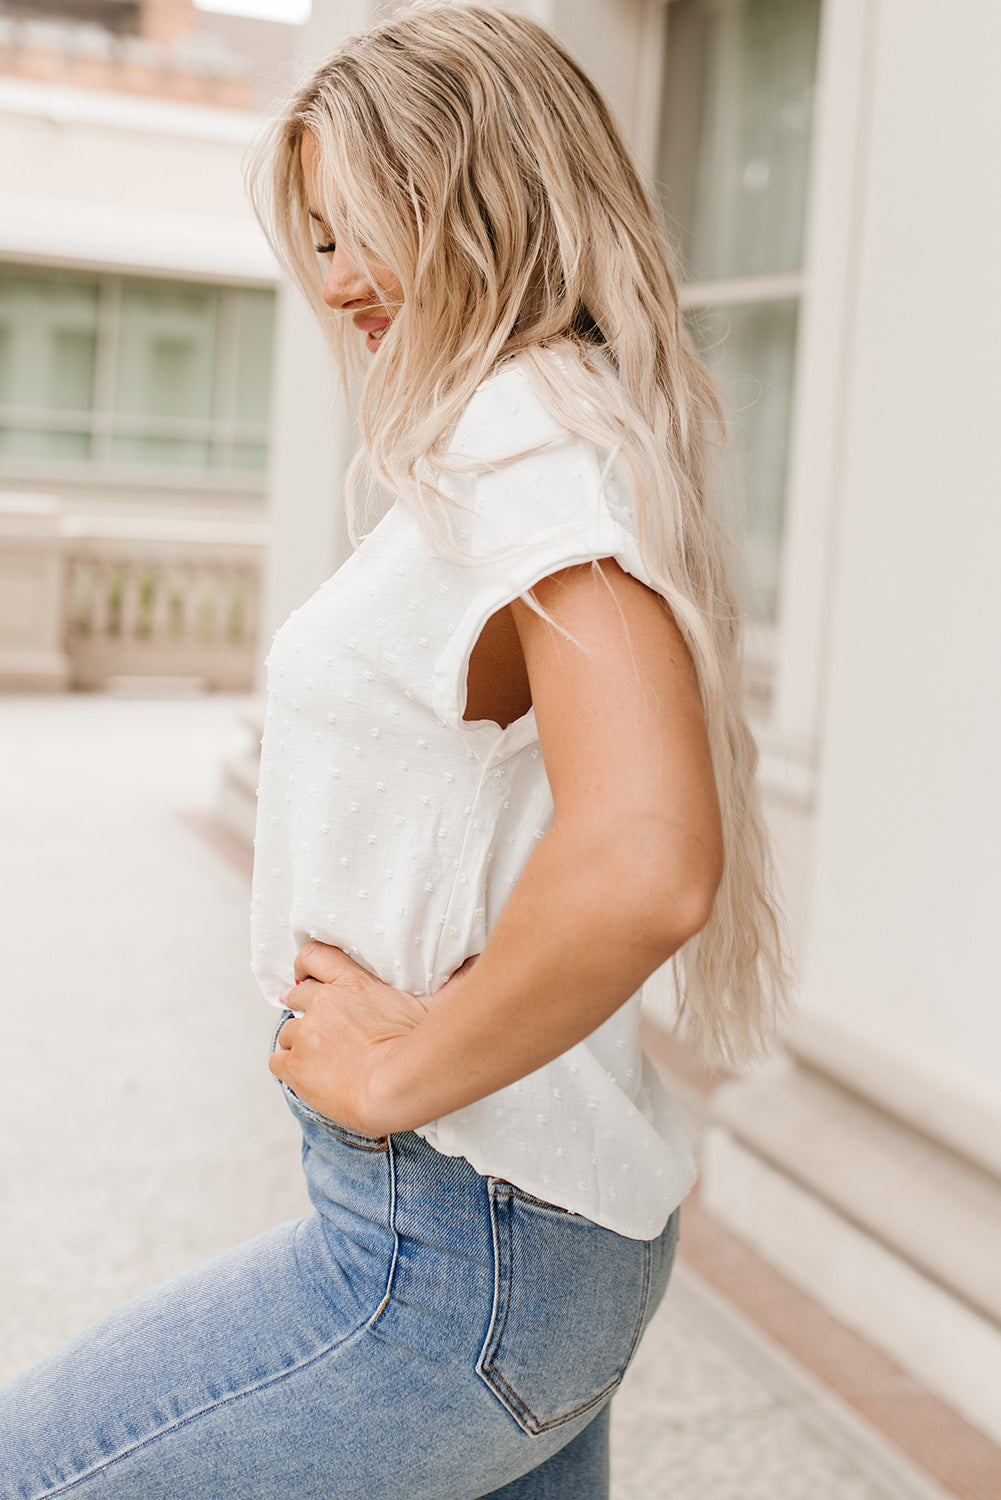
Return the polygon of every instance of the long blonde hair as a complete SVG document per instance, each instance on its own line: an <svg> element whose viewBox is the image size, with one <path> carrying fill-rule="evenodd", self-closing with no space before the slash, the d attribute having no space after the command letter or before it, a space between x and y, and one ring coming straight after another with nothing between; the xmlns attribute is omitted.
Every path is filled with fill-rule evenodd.
<svg viewBox="0 0 1001 1500"><path fill-rule="evenodd" d="M756 748L742 712L739 617L731 577L730 545L713 482L713 447L724 424L715 385L698 357L680 312L674 258L651 200L596 88L554 38L533 20L484 5L433 0L408 6L343 45L295 94L256 145L247 176L255 209L279 259L316 311L345 369L351 359L348 320L334 317L322 302L323 271L310 230L300 148L306 131L318 142L318 209L356 266L387 265L403 288L402 303L364 380L360 408L363 457L371 473L434 525L435 496L420 476L446 456L450 434L477 386L501 362L518 353L545 404L566 427L624 459L633 479L638 537L645 565L686 638L699 678L723 823L725 870L709 922L675 957L683 1031L706 1060L730 1064L757 1054L770 1038L786 990L781 934L770 891L769 859L754 784Z"/></svg>

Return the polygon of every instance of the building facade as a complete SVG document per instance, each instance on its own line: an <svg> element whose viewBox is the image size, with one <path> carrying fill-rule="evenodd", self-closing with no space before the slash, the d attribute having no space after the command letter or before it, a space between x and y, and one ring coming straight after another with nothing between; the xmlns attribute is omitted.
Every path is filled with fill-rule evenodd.
<svg viewBox="0 0 1001 1500"><path fill-rule="evenodd" d="M239 164L260 118L252 102L292 77L294 27L280 27L271 76L262 80L259 59L241 54L215 33L200 29L192 0L101 0L91 4L5 0L0 10L0 484L6 490L54 490L71 505L156 512L189 506L199 514L262 516L265 504L273 359L275 267L244 196Z"/></svg>
<svg viewBox="0 0 1001 1500"><path fill-rule="evenodd" d="M277 270L244 195L240 163L268 102L292 81L296 28L273 24L247 30L236 18L204 16L187 0L2 0L0 21L0 683L18 687L98 686L116 677L155 676L233 686L252 682L261 560L265 553Z"/></svg>

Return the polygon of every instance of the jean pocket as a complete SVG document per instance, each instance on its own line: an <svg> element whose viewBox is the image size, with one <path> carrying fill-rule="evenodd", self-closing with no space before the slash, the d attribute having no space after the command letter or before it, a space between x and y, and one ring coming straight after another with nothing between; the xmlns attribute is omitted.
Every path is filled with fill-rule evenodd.
<svg viewBox="0 0 1001 1500"><path fill-rule="evenodd" d="M645 1324L651 1281L651 1242L630 1239L523 1193L505 1181L490 1179L490 1200L495 1260L494 1302L490 1326L476 1367L479 1375L527 1434L536 1435L573 1420L605 1402L621 1381Z"/></svg>
<svg viewBox="0 0 1001 1500"><path fill-rule="evenodd" d="M286 1102L302 1124L308 1122L345 1145L369 1152L384 1152L388 1150L388 1139L384 1137L374 1137L355 1131L320 1113L301 1099L284 1080L279 1080ZM271 1052L278 1046L278 1035L287 1020L294 1018L294 1012L286 1009L273 1034Z"/></svg>

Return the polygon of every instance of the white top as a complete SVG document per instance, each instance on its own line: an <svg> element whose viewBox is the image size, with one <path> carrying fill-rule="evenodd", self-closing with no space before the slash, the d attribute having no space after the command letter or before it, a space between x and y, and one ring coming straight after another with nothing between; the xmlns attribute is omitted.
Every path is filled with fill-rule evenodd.
<svg viewBox="0 0 1001 1500"><path fill-rule="evenodd" d="M553 805L532 710L503 730L491 720L464 722L466 670L472 649L488 618L553 570L592 559L612 556L633 575L649 583L638 551L626 486L603 472L597 447L567 432L544 407L518 361L506 364L479 387L457 426L451 453L496 466L437 478L450 499L449 526L461 559L441 557L400 499L335 575L278 630L269 658L269 696L262 751L252 913L254 972L266 997L276 1004L292 982L294 954L310 938L340 947L384 981L415 994L431 993L484 944L534 845L551 823ZM592 1035L535 1073L418 1131L436 1149L632 1238L654 1237L695 1180L691 1151L673 1119L662 1085L639 1045L639 991ZM538 442L543 449L508 462L510 455Z"/></svg>

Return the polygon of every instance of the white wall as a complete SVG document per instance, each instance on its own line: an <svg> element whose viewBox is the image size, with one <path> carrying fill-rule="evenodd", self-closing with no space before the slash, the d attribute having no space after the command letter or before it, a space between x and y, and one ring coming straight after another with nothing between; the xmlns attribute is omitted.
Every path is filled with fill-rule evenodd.
<svg viewBox="0 0 1001 1500"><path fill-rule="evenodd" d="M275 266L244 195L240 161L259 121L247 114L0 78L0 255L195 276L214 276L268 283L275 279Z"/></svg>
<svg viewBox="0 0 1001 1500"><path fill-rule="evenodd" d="M564 45L583 66L611 106L625 137L645 170L652 171L659 125L660 89L666 3L649 0L539 0L526 8L557 34Z"/></svg>
<svg viewBox="0 0 1001 1500"><path fill-rule="evenodd" d="M931 1076L1001 1107L1001 1019L997 956L1001 879L996 845L1001 831L1001 645L996 577L1001 549L1001 464L996 434L1001 334L997 280L1001 256L1001 203L991 187L1001 112L995 72L1001 49L1001 9L987 2L957 9L937 0L883 0L875 33L875 83L862 218L857 309L850 363L819 767L812 927L803 1003L883 1042Z"/></svg>

